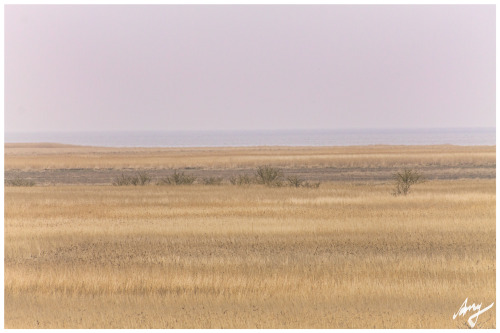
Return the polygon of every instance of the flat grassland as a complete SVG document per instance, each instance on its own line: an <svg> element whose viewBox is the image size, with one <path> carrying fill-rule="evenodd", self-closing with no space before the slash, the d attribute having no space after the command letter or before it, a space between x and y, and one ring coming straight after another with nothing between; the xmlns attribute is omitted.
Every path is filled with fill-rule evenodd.
<svg viewBox="0 0 500 333"><path fill-rule="evenodd" d="M196 169L240 169L251 168L264 164L270 164L285 168L312 168L331 167L340 168L401 166L407 164L417 165L422 167L436 165L481 167L495 163L496 146L460 146L446 145L424 146L388 146L382 145L334 147L287 147L277 146L255 147L179 148L118 148L78 146L55 144L22 144L6 143L5 148L5 170L98 169L165 169L179 169L183 168Z"/></svg>
<svg viewBox="0 0 500 333"><path fill-rule="evenodd" d="M6 177L51 169L60 175L77 166L90 174L100 167L113 169L110 175L129 170L157 170L194 167L201 175L213 168L230 174L262 164L280 165L286 171L311 169L315 179L324 180L319 188L271 188L260 185L237 186L228 184L209 186L199 184L178 186L104 186L86 182L57 186L5 187L5 328L451 328L464 327L469 316L452 318L467 297L469 305L482 303L483 308L495 301L495 147L379 147L319 148L313 151L301 148L268 148L275 153L267 155L251 148L215 149L212 155L201 148L181 150L181 157L175 157L175 149L156 150L160 161L173 160L172 165L143 157L149 150L140 150L136 159L126 154L132 149L97 149L54 146L45 148L27 145L5 148ZM413 186L410 196L391 196L393 185L389 177L355 181L344 179L329 182L328 171L335 172L337 167L361 173L382 170L387 173L402 167L424 169L427 182ZM496 328L495 307L479 316L476 327ZM88 159L78 157L77 149L87 149Z"/></svg>

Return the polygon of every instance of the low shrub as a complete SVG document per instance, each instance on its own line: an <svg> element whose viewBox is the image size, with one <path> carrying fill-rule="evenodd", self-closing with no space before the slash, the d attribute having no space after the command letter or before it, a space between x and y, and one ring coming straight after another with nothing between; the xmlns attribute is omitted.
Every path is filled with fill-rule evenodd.
<svg viewBox="0 0 500 333"><path fill-rule="evenodd" d="M392 193L395 196L403 195L407 196L410 192L410 188L414 185L423 182L424 180L423 176L418 172L414 170L409 169L405 169L401 171L394 174L395 188Z"/></svg>
<svg viewBox="0 0 500 333"><path fill-rule="evenodd" d="M245 175L240 175L231 177L229 180L231 184L236 185L247 185L251 184L255 182L255 179L252 177L248 175L244 174Z"/></svg>
<svg viewBox="0 0 500 333"><path fill-rule="evenodd" d="M125 176L122 172L121 176L116 177L113 181L112 184L115 186L122 186L131 185L131 178L133 178L129 176Z"/></svg>
<svg viewBox="0 0 500 333"><path fill-rule="evenodd" d="M223 178L221 177L208 177L203 179L203 184L208 185L221 185L223 180Z"/></svg>
<svg viewBox="0 0 500 333"><path fill-rule="evenodd" d="M305 181L301 178L297 176L288 176L287 179L289 186L299 188L297 187L314 188L319 188L320 184L320 182L310 183Z"/></svg>
<svg viewBox="0 0 500 333"><path fill-rule="evenodd" d="M168 177L163 178L158 181L156 185L190 185L194 183L196 179L196 177L191 175L187 175L183 172L180 172L174 171L174 174Z"/></svg>
<svg viewBox="0 0 500 333"><path fill-rule="evenodd" d="M319 188L319 187L321 183L320 182L308 183L310 182L306 182L302 184L303 187L310 188Z"/></svg>
<svg viewBox="0 0 500 333"><path fill-rule="evenodd" d="M281 169L275 168L268 165L263 166L259 166L256 172L255 176L257 180L257 183L272 187L279 187L283 185L283 173Z"/></svg>
<svg viewBox="0 0 500 333"><path fill-rule="evenodd" d="M152 179L150 175L144 172L139 172L137 177L138 179L138 185L142 185L142 186L146 185L150 183Z"/></svg>
<svg viewBox="0 0 500 333"><path fill-rule="evenodd" d="M304 182L305 181L297 176L288 176L287 179L288 183L289 181L289 186L294 187L299 187L303 186Z"/></svg>
<svg viewBox="0 0 500 333"><path fill-rule="evenodd" d="M14 178L16 179L9 180L5 180L5 185L8 186L29 187L31 187L35 185L35 182L32 180L25 179L18 177Z"/></svg>
<svg viewBox="0 0 500 333"><path fill-rule="evenodd" d="M148 174L144 172L140 172L135 176L125 176L122 172L121 176L116 177L113 181L112 184L115 186L125 186L132 185L136 186L141 185L139 186L144 186L150 183L151 181L151 176Z"/></svg>

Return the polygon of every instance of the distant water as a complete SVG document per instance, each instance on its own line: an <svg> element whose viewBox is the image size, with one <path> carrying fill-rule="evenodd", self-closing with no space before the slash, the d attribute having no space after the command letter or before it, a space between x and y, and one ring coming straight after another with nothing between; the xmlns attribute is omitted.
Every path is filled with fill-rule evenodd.
<svg viewBox="0 0 500 333"><path fill-rule="evenodd" d="M264 131L231 131L161 132L157 131L145 132L51 132L29 133L5 133L5 143L22 142L43 142L112 147L214 147L237 146L339 146L384 144L385 145L429 145L442 144L465 145L496 145L496 128L483 128L481 129L442 129L408 130L296 130Z"/></svg>

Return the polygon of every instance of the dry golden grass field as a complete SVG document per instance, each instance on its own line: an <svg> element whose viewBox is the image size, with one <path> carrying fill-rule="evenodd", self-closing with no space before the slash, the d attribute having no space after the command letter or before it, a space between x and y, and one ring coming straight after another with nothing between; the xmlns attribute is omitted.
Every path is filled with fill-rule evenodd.
<svg viewBox="0 0 500 333"><path fill-rule="evenodd" d="M298 168L320 170L316 179L323 180L319 188L266 187L262 185L237 186L226 183L216 187L199 184L176 186L116 186L77 182L72 185L38 185L31 187L5 187L5 310L5 328L463 328L469 316L452 319L466 298L472 303L495 306L479 316L476 328L496 328L495 271L496 227L495 147L367 147L302 149L269 147L274 154L249 148L204 150L188 149L154 150L147 159L147 150L139 150L135 157L132 149L109 149L62 147L42 148L5 146L6 177L51 168L62 174L70 168L112 168L116 174L127 168L149 170L197 166L202 173L212 167L228 171L265 164L279 165L285 169ZM387 172L403 167L424 169L431 164L440 168L428 170L425 183L415 185L408 196L391 196L394 185L389 178L359 181L347 179L328 181L327 169L343 163L342 168L375 173L380 167ZM451 180L441 169L455 169Z"/></svg>
<svg viewBox="0 0 500 333"><path fill-rule="evenodd" d="M191 148L114 148L77 146L54 144L12 144L5 144L5 170L94 169L118 169L135 168L152 169L178 169L182 168L197 169L237 169L252 168L264 164L270 164L285 168L309 168L328 167L345 168L368 167L398 167L411 164L419 167L444 165L451 166L484 167L495 163L496 146L475 146L471 147L446 145L428 146L382 146L320 147L249 147Z"/></svg>

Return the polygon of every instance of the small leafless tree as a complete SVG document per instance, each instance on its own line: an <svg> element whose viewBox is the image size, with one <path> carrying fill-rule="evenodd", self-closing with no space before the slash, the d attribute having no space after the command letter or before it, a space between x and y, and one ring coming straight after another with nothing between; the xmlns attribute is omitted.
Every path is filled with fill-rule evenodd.
<svg viewBox="0 0 500 333"><path fill-rule="evenodd" d="M264 166L259 166L257 170L255 175L258 183L273 187L278 187L283 185L282 180L283 182L283 173L281 169L276 168L266 165Z"/></svg>
<svg viewBox="0 0 500 333"><path fill-rule="evenodd" d="M139 186L144 186L150 183L151 179L151 177L148 173L144 172L140 172L135 176L125 176L122 172L121 176L117 177L114 179L112 184L116 186L123 186L132 185L136 186L141 185Z"/></svg>
<svg viewBox="0 0 500 333"><path fill-rule="evenodd" d="M321 184L320 182L308 183L310 182L306 182L301 186L308 188L319 188L320 184Z"/></svg>
<svg viewBox="0 0 500 333"><path fill-rule="evenodd" d="M194 183L196 179L196 177L192 175L188 175L183 172L179 172L175 171L174 172L170 177L163 178L159 180L158 179L157 185L190 185Z"/></svg>
<svg viewBox="0 0 500 333"><path fill-rule="evenodd" d="M294 187L299 187L304 186L304 180L297 176L288 176L287 179L289 186Z"/></svg>
<svg viewBox="0 0 500 333"><path fill-rule="evenodd" d="M203 179L203 184L208 185L221 185L223 181L223 178L221 177L208 177Z"/></svg>
<svg viewBox="0 0 500 333"><path fill-rule="evenodd" d="M233 185L247 185L251 184L255 182L255 179L252 177L246 174L242 174L244 175L233 176L229 178L230 183Z"/></svg>
<svg viewBox="0 0 500 333"><path fill-rule="evenodd" d="M144 172L139 172L137 177L138 179L138 185L144 186L145 185L149 184L151 181L151 177L148 173Z"/></svg>
<svg viewBox="0 0 500 333"><path fill-rule="evenodd" d="M395 184L395 188L392 194L396 196L402 195L406 195L410 192L410 188L415 184L422 183L424 180L423 176L418 172L414 170L409 169L405 169L402 171L400 171L394 174Z"/></svg>

